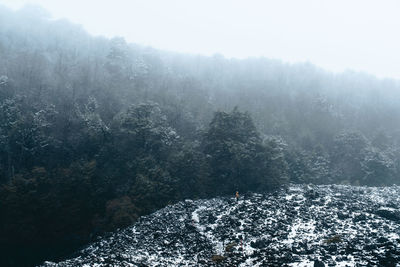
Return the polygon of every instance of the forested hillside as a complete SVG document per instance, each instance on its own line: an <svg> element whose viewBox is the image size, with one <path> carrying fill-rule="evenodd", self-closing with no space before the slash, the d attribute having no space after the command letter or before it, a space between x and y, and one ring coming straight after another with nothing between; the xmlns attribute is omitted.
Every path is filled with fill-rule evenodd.
<svg viewBox="0 0 400 267"><path fill-rule="evenodd" d="M0 218L0 250L5 264L17 264L23 253L25 262L40 262L42 258L60 257L99 234L129 225L142 215L182 199L232 194L236 191L266 191L287 183L338 183L372 185L386 185L400 182L400 82L392 80L380 80L365 74L354 73L332 74L307 63L292 65L263 58L253 58L245 60L227 59L219 55L208 57L165 52L125 42L122 38L109 39L90 36L81 27L62 20L53 20L42 10L30 7L14 12L0 6Z"/></svg>

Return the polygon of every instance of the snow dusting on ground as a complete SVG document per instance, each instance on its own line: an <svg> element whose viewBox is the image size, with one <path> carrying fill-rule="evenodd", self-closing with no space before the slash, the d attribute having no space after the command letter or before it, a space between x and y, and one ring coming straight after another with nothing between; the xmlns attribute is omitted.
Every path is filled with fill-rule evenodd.
<svg viewBox="0 0 400 267"><path fill-rule="evenodd" d="M371 188L336 185L330 186L293 185L288 188L271 193L246 195L237 202L233 198L217 198L208 200L184 201L160 210L148 216L142 217L136 224L109 237L101 239L80 252L75 257L59 263L45 262L43 266L273 266L399 266L400 258L400 187Z"/></svg>

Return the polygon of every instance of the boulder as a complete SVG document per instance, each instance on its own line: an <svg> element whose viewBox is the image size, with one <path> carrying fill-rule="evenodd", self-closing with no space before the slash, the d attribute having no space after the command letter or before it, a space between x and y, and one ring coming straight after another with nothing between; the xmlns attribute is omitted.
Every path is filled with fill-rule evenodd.
<svg viewBox="0 0 400 267"><path fill-rule="evenodd" d="M325 267L325 264L321 261L317 259L318 260L314 260L314 265L312 266L317 267Z"/></svg>
<svg viewBox="0 0 400 267"><path fill-rule="evenodd" d="M375 214L381 217L389 220L396 221L396 222L400 221L400 212L398 210L390 209L378 209Z"/></svg>

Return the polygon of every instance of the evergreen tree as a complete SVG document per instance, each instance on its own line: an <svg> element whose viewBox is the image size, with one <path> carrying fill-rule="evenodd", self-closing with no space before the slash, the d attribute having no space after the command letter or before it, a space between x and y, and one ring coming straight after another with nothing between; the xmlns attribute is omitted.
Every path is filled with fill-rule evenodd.
<svg viewBox="0 0 400 267"><path fill-rule="evenodd" d="M209 190L215 194L228 194L238 190L242 191L270 189L286 181L286 164L274 165L273 160L279 159L284 154L277 147L276 142L270 141L266 146L262 144L262 141L249 114L241 112L236 107L231 113L222 112L216 112L208 130L205 134L203 142L204 151L209 162L211 170L211 178L212 182Z"/></svg>

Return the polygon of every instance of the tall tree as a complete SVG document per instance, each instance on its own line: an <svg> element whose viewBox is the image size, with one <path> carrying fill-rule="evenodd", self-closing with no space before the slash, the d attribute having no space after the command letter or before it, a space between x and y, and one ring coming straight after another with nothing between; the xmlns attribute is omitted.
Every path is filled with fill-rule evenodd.
<svg viewBox="0 0 400 267"><path fill-rule="evenodd" d="M212 186L209 190L216 194L226 194L231 193L236 190L244 191L255 190L264 190L273 188L277 185L287 180L285 162L278 166L271 164L274 158L279 158L281 151L277 150L275 141L270 141L266 146L262 144L262 140L249 114L241 112L236 107L232 112L228 113L224 112L216 112L207 132L205 134L203 142L204 151L211 167L211 174Z"/></svg>

